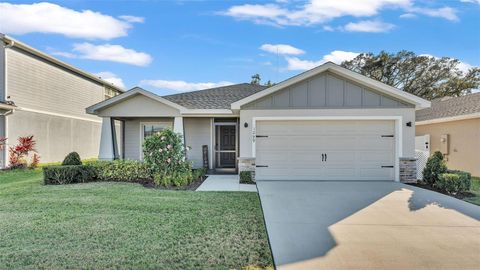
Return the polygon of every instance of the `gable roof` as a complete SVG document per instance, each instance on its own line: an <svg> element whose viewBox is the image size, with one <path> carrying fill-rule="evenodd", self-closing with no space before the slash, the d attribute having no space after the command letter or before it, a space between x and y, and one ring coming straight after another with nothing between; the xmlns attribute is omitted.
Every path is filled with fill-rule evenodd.
<svg viewBox="0 0 480 270"><path fill-rule="evenodd" d="M476 93L459 97L455 97L433 100L431 103L431 108L422 109L416 112L416 121L419 122L433 120L440 120L438 122L444 122L441 120L458 120L462 119L462 116L473 116L480 117L480 93Z"/></svg>
<svg viewBox="0 0 480 270"><path fill-rule="evenodd" d="M239 84L226 86L213 88L202 90L183 93L165 96L163 98L180 105L189 109L230 109L232 103L259 92L269 87L266 86L258 85L253 85L248 83Z"/></svg>
<svg viewBox="0 0 480 270"><path fill-rule="evenodd" d="M140 94L153 99L162 103L166 105L178 109L182 112L188 109L178 104L165 99L164 98L153 93L145 90L139 87L136 87L131 89L124 93L103 101L95 104L87 108L86 112L90 114L96 114L100 110L104 108L108 107L121 102L133 96Z"/></svg>
<svg viewBox="0 0 480 270"><path fill-rule="evenodd" d="M392 97L414 105L417 109L430 107L430 102L426 100L383 83L347 69L335 64L331 62L328 62L317 67L281 82L265 90L247 97L231 104L231 110L239 110L241 106L285 88L324 72L329 71L340 76L351 80L362 85L366 86Z"/></svg>

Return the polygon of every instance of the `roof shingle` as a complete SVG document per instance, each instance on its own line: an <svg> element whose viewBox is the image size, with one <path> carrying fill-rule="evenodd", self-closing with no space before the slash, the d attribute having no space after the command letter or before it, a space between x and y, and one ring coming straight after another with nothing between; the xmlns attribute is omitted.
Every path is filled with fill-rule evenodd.
<svg viewBox="0 0 480 270"><path fill-rule="evenodd" d="M267 86L249 84L248 83L239 84L226 86L202 90L177 94L164 96L162 97L170 101L178 104L189 109L229 109L232 103L251 95L268 88Z"/></svg>
<svg viewBox="0 0 480 270"><path fill-rule="evenodd" d="M444 99L432 100L430 108L423 109L416 112L416 121L422 121L464 115L480 112L480 93L476 93L459 97Z"/></svg>

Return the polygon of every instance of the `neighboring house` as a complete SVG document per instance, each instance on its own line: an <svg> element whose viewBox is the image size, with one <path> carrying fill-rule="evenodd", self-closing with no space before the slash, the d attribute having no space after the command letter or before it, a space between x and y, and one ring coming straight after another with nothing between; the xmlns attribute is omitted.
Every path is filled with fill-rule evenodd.
<svg viewBox="0 0 480 270"><path fill-rule="evenodd" d="M283 180L377 180L408 181L416 179L414 152L415 126L415 110L430 106L430 102L329 62L268 88L247 84L241 84L161 97L140 88L135 88L111 99L98 103L87 108L87 112L104 118L99 158L112 160L117 153L112 120L122 120L122 144L125 150L122 159L142 159L142 143L144 138L164 128L170 128L184 135L185 144L191 148L187 155L195 167L201 167L207 156L210 169L223 171L227 169L234 171L254 170L256 179ZM207 154L203 155L202 146L208 146Z"/></svg>
<svg viewBox="0 0 480 270"><path fill-rule="evenodd" d="M423 142L429 144L429 152L440 151L444 154L449 168L467 171L476 176L480 176L480 92L459 97L434 100L431 107L417 111L416 116L416 134L419 139L426 138ZM420 144L416 147L422 149L425 146Z"/></svg>
<svg viewBox="0 0 480 270"><path fill-rule="evenodd" d="M36 149L41 157L41 162L61 161L70 151L77 151L83 158L96 157L98 153L101 130L101 119L85 113L85 108L93 103L99 102L123 92L123 90L95 76L74 67L7 36L0 34L0 137L8 137L7 146L15 144L19 136L33 135L37 142ZM1 155L0 159L1 167L8 165L8 146Z"/></svg>

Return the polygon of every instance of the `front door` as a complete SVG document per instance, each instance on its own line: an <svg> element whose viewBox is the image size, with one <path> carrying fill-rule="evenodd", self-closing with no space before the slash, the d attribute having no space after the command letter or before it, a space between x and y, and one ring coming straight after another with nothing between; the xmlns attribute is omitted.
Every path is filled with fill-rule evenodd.
<svg viewBox="0 0 480 270"><path fill-rule="evenodd" d="M218 125L217 128L216 146L217 158L217 168L235 168L236 160L236 125Z"/></svg>

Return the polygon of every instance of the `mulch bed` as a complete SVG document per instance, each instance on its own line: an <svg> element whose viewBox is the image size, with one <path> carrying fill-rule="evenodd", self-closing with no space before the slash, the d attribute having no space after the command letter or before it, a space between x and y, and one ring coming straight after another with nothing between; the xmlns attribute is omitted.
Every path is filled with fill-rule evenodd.
<svg viewBox="0 0 480 270"><path fill-rule="evenodd" d="M437 192L449 196L459 199L463 200L465 198L474 197L475 195L475 194L468 192L463 192L456 194L450 194L431 186L427 184L421 183L409 183L406 185L410 185L425 189Z"/></svg>
<svg viewBox="0 0 480 270"><path fill-rule="evenodd" d="M137 182L143 185L143 186L147 188L151 188L163 190L189 190L194 191L204 182L207 177L208 176L204 176L186 186L179 187L175 186L171 186L167 187L163 186L157 186L151 181L141 180Z"/></svg>

